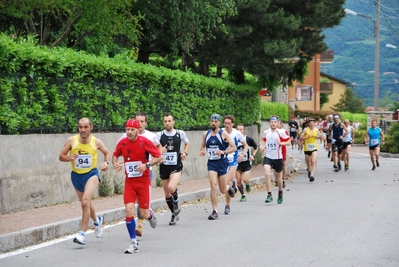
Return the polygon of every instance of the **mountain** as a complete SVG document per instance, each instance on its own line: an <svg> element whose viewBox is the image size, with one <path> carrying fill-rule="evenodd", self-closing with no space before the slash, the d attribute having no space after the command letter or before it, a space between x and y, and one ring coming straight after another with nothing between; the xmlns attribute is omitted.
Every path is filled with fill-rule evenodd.
<svg viewBox="0 0 399 267"><path fill-rule="evenodd" d="M323 32L326 36L325 40L330 50L334 50L335 55L334 62L330 64L322 64L321 71L338 78L355 84L354 89L359 96L363 97L367 106L373 106L374 100L374 74L375 52L374 22L376 21L377 13L377 8L374 0L348 0L343 7L372 18L369 19L356 15L347 14L343 19L340 25L333 28L327 29ZM379 64L380 73L379 78L379 99L390 99L398 101L399 89L399 0L380 0L380 40L379 47L380 51ZM397 46L397 49L389 48L385 44L391 44Z"/></svg>

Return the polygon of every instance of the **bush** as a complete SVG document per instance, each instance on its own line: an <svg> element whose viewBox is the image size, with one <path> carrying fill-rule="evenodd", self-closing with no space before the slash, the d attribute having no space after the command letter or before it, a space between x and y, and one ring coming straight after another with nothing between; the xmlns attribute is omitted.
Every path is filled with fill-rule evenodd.
<svg viewBox="0 0 399 267"><path fill-rule="evenodd" d="M399 123L392 123L390 127L388 133L386 133L385 138L385 143L386 144L382 145L381 150L382 151L395 154L399 153Z"/></svg>
<svg viewBox="0 0 399 267"><path fill-rule="evenodd" d="M289 115L290 117L288 105L284 104L286 103L272 102L262 101L261 104L261 120L269 120L270 116L277 115L284 122L288 122L289 120Z"/></svg>
<svg viewBox="0 0 399 267"><path fill-rule="evenodd" d="M359 113L341 112L340 112L342 120L347 119L351 122L355 122L357 120L360 122L361 126L366 127L367 127L367 122L368 116L367 114Z"/></svg>
<svg viewBox="0 0 399 267"><path fill-rule="evenodd" d="M355 130L354 133L355 137L354 142L356 144L365 144L364 140L364 136L366 135L367 130Z"/></svg>

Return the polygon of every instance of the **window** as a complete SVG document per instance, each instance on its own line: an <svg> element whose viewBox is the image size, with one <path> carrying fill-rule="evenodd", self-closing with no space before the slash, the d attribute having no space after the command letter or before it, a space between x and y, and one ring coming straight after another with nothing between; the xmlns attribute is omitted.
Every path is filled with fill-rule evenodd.
<svg viewBox="0 0 399 267"><path fill-rule="evenodd" d="M296 86L296 100L299 101L311 101L312 99L312 86L308 85L303 85L299 86Z"/></svg>

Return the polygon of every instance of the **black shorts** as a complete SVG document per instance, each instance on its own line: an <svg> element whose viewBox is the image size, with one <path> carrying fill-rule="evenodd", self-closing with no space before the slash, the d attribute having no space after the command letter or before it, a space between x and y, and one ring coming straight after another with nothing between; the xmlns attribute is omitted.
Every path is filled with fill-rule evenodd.
<svg viewBox="0 0 399 267"><path fill-rule="evenodd" d="M313 152L317 152L317 148L316 150L310 151L304 151L304 154L310 156L311 156Z"/></svg>
<svg viewBox="0 0 399 267"><path fill-rule="evenodd" d="M251 170L252 166L250 161L249 160L247 161L243 161L245 162L238 163L237 170L237 171L246 172Z"/></svg>
<svg viewBox="0 0 399 267"><path fill-rule="evenodd" d="M329 136L325 137L327 138L327 143L332 143L332 140L327 137Z"/></svg>
<svg viewBox="0 0 399 267"><path fill-rule="evenodd" d="M283 160L281 159L270 159L264 156L263 165L270 165L272 169L273 169L278 173L280 173L282 171L283 165Z"/></svg>
<svg viewBox="0 0 399 267"><path fill-rule="evenodd" d="M183 167L183 165L181 162L180 164L174 165L167 165L161 164L160 167L160 177L162 180L166 180L169 179L171 174L181 172Z"/></svg>
<svg viewBox="0 0 399 267"><path fill-rule="evenodd" d="M297 136L297 132L290 132L290 137L296 138Z"/></svg>
<svg viewBox="0 0 399 267"><path fill-rule="evenodd" d="M370 146L369 149L370 150L375 150L375 148L380 146L380 144L378 144L374 146Z"/></svg>
<svg viewBox="0 0 399 267"><path fill-rule="evenodd" d="M350 142L344 142L343 145L343 149L346 149L348 145L352 145L352 141L348 141Z"/></svg>
<svg viewBox="0 0 399 267"><path fill-rule="evenodd" d="M338 141L338 140L333 144L332 145L332 151L334 152L338 152L338 154L341 154L343 149L343 143L342 141Z"/></svg>

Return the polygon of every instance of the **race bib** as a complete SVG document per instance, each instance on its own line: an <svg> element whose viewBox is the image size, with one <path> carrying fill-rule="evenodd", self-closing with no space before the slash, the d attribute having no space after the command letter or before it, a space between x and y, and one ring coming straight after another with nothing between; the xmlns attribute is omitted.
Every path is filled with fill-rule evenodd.
<svg viewBox="0 0 399 267"><path fill-rule="evenodd" d="M175 152L165 152L167 153L163 153L163 164L166 165L177 165L177 153Z"/></svg>
<svg viewBox="0 0 399 267"><path fill-rule="evenodd" d="M307 149L308 151L312 151L315 150L315 144L307 144Z"/></svg>
<svg viewBox="0 0 399 267"><path fill-rule="evenodd" d="M291 132L295 132L296 130L296 128L295 127L291 127Z"/></svg>
<svg viewBox="0 0 399 267"><path fill-rule="evenodd" d="M134 161L132 162L126 162L125 164L125 168L128 178L133 178L140 177L143 175L137 170L140 164L141 166L142 162L140 161Z"/></svg>
<svg viewBox="0 0 399 267"><path fill-rule="evenodd" d="M371 145L378 145L379 144L378 139L371 139L370 142Z"/></svg>
<svg viewBox="0 0 399 267"><path fill-rule="evenodd" d="M278 149L278 144L275 142L267 142L266 145L266 149L269 151L274 151Z"/></svg>
<svg viewBox="0 0 399 267"><path fill-rule="evenodd" d="M217 147L213 148L213 147L211 148L207 148L207 152L209 160L216 160L221 159L221 156L216 154L216 152L220 149Z"/></svg>
<svg viewBox="0 0 399 267"><path fill-rule="evenodd" d="M87 169L92 168L92 155L90 154L86 154L88 155L78 155L78 156L75 160L75 168L78 169Z"/></svg>

